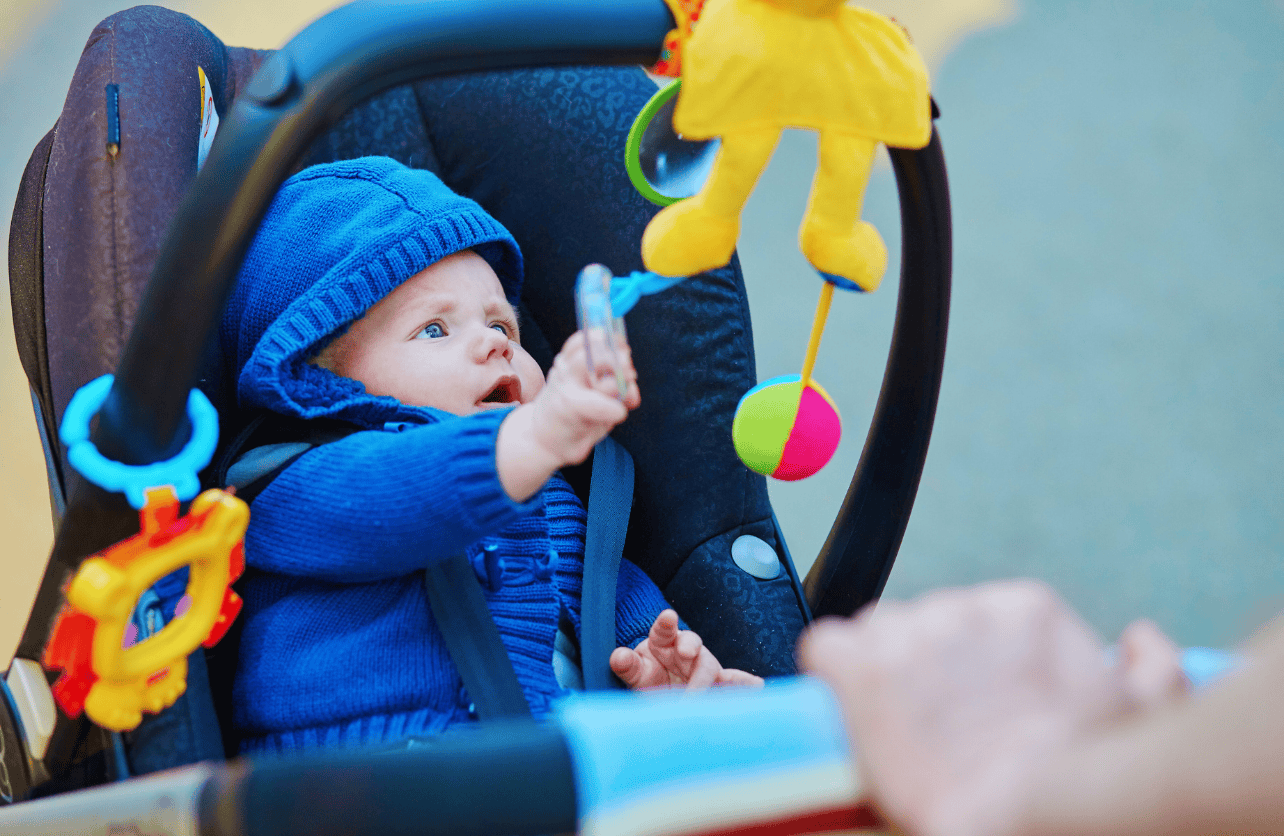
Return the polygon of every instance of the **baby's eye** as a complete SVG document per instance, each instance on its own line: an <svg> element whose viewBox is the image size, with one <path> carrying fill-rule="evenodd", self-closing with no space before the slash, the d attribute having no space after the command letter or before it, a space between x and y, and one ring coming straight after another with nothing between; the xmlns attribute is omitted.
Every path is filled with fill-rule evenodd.
<svg viewBox="0 0 1284 836"><path fill-rule="evenodd" d="M444 327L439 322L434 322L424 326L415 338L434 339L444 337L446 334Z"/></svg>
<svg viewBox="0 0 1284 836"><path fill-rule="evenodd" d="M508 325L502 322L494 322L490 327L498 331L511 339L512 337L512 330Z"/></svg>

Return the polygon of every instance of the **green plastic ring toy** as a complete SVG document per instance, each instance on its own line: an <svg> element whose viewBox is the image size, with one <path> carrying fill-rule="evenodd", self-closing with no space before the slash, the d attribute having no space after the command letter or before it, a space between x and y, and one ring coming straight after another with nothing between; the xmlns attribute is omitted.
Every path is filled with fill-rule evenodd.
<svg viewBox="0 0 1284 836"><path fill-rule="evenodd" d="M663 207L692 196L699 191L712 167L713 160L720 145L720 139L694 141L685 139L675 132L672 125L672 113L682 83L679 77L658 90L640 111L627 136L625 152L625 166L631 181L640 194L653 203Z"/></svg>

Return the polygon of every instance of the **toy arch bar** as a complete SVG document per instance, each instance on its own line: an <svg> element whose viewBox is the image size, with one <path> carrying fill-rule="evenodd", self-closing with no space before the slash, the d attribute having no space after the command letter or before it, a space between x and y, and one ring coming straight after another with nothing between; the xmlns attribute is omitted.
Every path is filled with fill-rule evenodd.
<svg viewBox="0 0 1284 836"><path fill-rule="evenodd" d="M444 734L432 745L396 751L333 750L288 758L242 759L226 763L203 763L0 808L0 830L13 836L63 836L70 833L92 836L141 832L217 836L525 836L576 832L578 808L574 767L566 738L557 727L528 721L497 722L464 735Z"/></svg>
<svg viewBox="0 0 1284 836"><path fill-rule="evenodd" d="M262 66L221 124L208 159L170 224L115 378L91 438L103 454L130 465L166 459L188 439L185 405L249 244L276 191L312 140L361 100L394 85L439 74L532 66L583 64L650 65L674 22L663 0L461 0L457 2L354 3L337 9L306 27ZM903 269L892 347L876 412L856 475L829 537L804 586L814 613L849 613L881 592L908 520L930 436L943 361L948 307L951 251L948 192L939 138L935 136L925 150L891 150L902 210ZM18 655L38 659L59 602L62 582L84 557L132 534L137 519L123 500L81 480L72 494Z"/></svg>

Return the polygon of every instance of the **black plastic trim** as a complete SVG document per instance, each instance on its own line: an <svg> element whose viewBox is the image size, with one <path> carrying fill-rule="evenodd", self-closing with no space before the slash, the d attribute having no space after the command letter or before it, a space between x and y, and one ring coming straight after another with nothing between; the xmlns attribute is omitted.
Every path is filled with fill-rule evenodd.
<svg viewBox="0 0 1284 836"><path fill-rule="evenodd" d="M9 284L15 334L20 361L38 405L37 420L42 439L56 439L46 333L43 273L44 261L44 231L43 218L45 185L56 129L56 124L35 147L24 170L15 202L9 240ZM46 458L50 481L51 503L56 527L65 501L65 485L62 475L62 466L56 452L50 457L46 447Z"/></svg>
<svg viewBox="0 0 1284 836"><path fill-rule="evenodd" d="M578 812L573 763L565 738L556 727L529 721L506 720L448 733L395 749L316 753L303 757L264 758L241 762L201 799L199 832L204 836L491 836L498 834L525 836L576 832Z"/></svg>
<svg viewBox="0 0 1284 836"><path fill-rule="evenodd" d="M814 616L849 615L881 595L907 526L927 452L938 398L945 353L951 285L952 239L948 184L940 137L934 128L930 145L919 151L889 148L900 197L902 233L902 271L892 343L880 394L862 455L835 523L803 585Z"/></svg>

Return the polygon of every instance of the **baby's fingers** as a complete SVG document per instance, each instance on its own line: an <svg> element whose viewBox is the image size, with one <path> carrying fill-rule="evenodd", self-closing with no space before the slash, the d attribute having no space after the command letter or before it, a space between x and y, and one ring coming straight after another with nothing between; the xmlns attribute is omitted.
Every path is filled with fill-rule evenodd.
<svg viewBox="0 0 1284 836"><path fill-rule="evenodd" d="M666 650L674 647L680 634L678 617L675 611L671 609L664 609L656 618L649 631L647 642L653 652Z"/></svg>
<svg viewBox="0 0 1284 836"><path fill-rule="evenodd" d="M640 405L640 393L637 383L637 374L631 359L631 351L626 343L611 344L609 335L597 333L591 338L579 330L568 339L559 355L570 373L582 384L619 400L630 410ZM623 383L623 394L621 390L621 379Z"/></svg>
<svg viewBox="0 0 1284 836"><path fill-rule="evenodd" d="M628 647L617 647L610 657L609 662L612 671L631 689L647 687L662 683L663 677L659 676L659 665L653 660L647 659Z"/></svg>
<svg viewBox="0 0 1284 836"><path fill-rule="evenodd" d="M725 685L751 687L763 687L765 683L763 678L742 670L723 668L718 673L714 684L720 686Z"/></svg>
<svg viewBox="0 0 1284 836"><path fill-rule="evenodd" d="M716 684L718 676L722 669L713 654L705 648L700 641L700 646L694 658L686 668L685 682L687 690L704 690ZM700 638L695 634L689 632L683 635L696 636L697 642Z"/></svg>
<svg viewBox="0 0 1284 836"><path fill-rule="evenodd" d="M693 631L688 630L679 632L676 638L675 647L677 654L684 662L684 668L695 664L703 647L703 642L699 635Z"/></svg>
<svg viewBox="0 0 1284 836"><path fill-rule="evenodd" d="M604 434L627 418L628 410L617 398L598 391L583 390L567 394L568 406L578 418L601 429Z"/></svg>
<svg viewBox="0 0 1284 836"><path fill-rule="evenodd" d="M673 664L667 665L671 676L675 680L675 684L684 683L690 689L700 690L711 686L714 682L720 667L710 652L705 649L701 637L693 631L688 630L679 632L673 648Z"/></svg>
<svg viewBox="0 0 1284 836"><path fill-rule="evenodd" d="M617 355L623 367L621 371L626 382L626 394L621 400L629 410L636 409L640 404L640 390L638 386L638 376L632 362L631 350L626 345Z"/></svg>
<svg viewBox="0 0 1284 836"><path fill-rule="evenodd" d="M598 392L607 395L621 403L630 410L637 408L640 404L640 391L638 386L636 373L630 364L617 375L615 369L606 361L590 372L586 372L589 376L585 383ZM623 393L620 387L623 381Z"/></svg>

